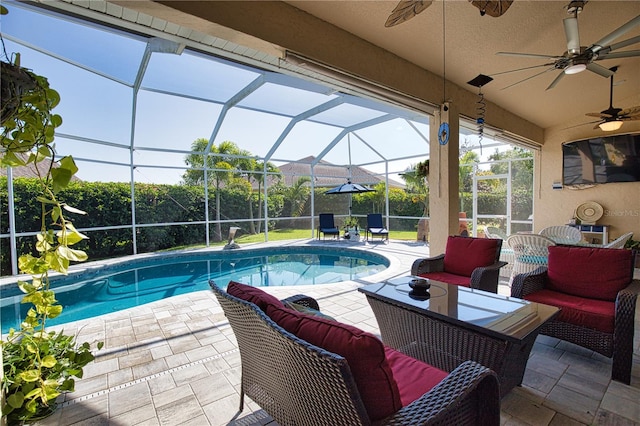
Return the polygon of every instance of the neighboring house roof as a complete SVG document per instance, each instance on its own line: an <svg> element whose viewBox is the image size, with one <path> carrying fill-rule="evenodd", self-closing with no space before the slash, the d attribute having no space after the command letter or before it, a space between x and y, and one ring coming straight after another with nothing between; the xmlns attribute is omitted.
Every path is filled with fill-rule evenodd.
<svg viewBox="0 0 640 426"><path fill-rule="evenodd" d="M328 162L321 160L314 166L315 187L333 187L346 182L351 176L351 182L369 186L373 186L381 182L385 183L385 179L383 175L378 175L364 168L353 165L349 167L343 166L338 166ZM284 164L278 167L282 175L282 181L285 186L292 186L297 179L303 176L310 176L311 172L311 163L317 158L313 156L309 156L296 161ZM389 179L389 187L405 189L406 185L402 183ZM268 179L269 185L273 183L273 178Z"/></svg>
<svg viewBox="0 0 640 426"><path fill-rule="evenodd" d="M31 163L26 166L14 167L12 169L12 175L13 179L20 178L37 178L41 175L46 175L51 163L50 159L47 158L36 164ZM7 167L0 167L0 176L7 176ZM19 153L15 155L22 157L26 161L29 154L27 153ZM80 182L82 180L73 175L72 181ZM54 163L54 168L58 167L58 165Z"/></svg>

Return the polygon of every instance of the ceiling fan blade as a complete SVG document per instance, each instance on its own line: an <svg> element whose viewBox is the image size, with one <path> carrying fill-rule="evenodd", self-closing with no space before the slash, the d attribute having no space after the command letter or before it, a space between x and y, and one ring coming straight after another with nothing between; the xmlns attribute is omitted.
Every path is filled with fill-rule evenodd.
<svg viewBox="0 0 640 426"><path fill-rule="evenodd" d="M526 78L503 88L499 90L504 90L529 80L545 73L549 71L555 70L555 67L552 67L545 70L532 76Z"/></svg>
<svg viewBox="0 0 640 426"><path fill-rule="evenodd" d="M567 52L571 54L575 54L580 53L580 41L578 27L578 22L577 17L564 18L563 21L564 29L567 42Z"/></svg>
<svg viewBox="0 0 640 426"><path fill-rule="evenodd" d="M509 52L497 52L496 55L507 56L528 57L533 58L546 59L550 61L554 61L563 58L563 56L550 55L538 54L525 53Z"/></svg>
<svg viewBox="0 0 640 426"><path fill-rule="evenodd" d="M626 117L621 117L620 120L625 121L640 121L640 114L638 115L637 115Z"/></svg>
<svg viewBox="0 0 640 426"><path fill-rule="evenodd" d="M513 2L513 0L469 0L472 4L474 6L480 10L480 13L483 17L485 14L493 17L500 17L506 12Z"/></svg>
<svg viewBox="0 0 640 426"><path fill-rule="evenodd" d="M490 77L494 77L495 76L514 72L532 69L549 66L549 64L541 64L543 65L538 65L521 68L495 73L490 75Z"/></svg>
<svg viewBox="0 0 640 426"><path fill-rule="evenodd" d="M631 50L633 51L612 52L598 57L597 60L614 59L633 57L640 56L640 50Z"/></svg>
<svg viewBox="0 0 640 426"><path fill-rule="evenodd" d="M432 0L401 0L392 12L385 23L385 27L391 27L407 21L423 11L432 4Z"/></svg>
<svg viewBox="0 0 640 426"><path fill-rule="evenodd" d="M611 115L602 113L587 113L584 115L591 117L605 118L605 116L607 117L611 117Z"/></svg>
<svg viewBox="0 0 640 426"><path fill-rule="evenodd" d="M631 45L638 43L640 43L640 36L638 36L616 43L612 44L609 46L605 47L598 51L599 55L608 53L615 50Z"/></svg>
<svg viewBox="0 0 640 426"><path fill-rule="evenodd" d="M633 106L635 107L631 107L623 109L619 114L621 115L630 116L635 116L639 114L640 114L640 106Z"/></svg>
<svg viewBox="0 0 640 426"><path fill-rule="evenodd" d="M588 70L602 76L603 77L608 78L615 74L614 73L614 72L604 67L594 63L591 63L587 64L587 70Z"/></svg>
<svg viewBox="0 0 640 426"><path fill-rule="evenodd" d="M591 121L575 125L563 128L561 129L564 130L572 129L574 128L583 126L595 123L600 123L601 121L602 120L598 120L596 121Z"/></svg>
<svg viewBox="0 0 640 426"><path fill-rule="evenodd" d="M561 71L558 75L552 82L545 90L549 90L554 88L560 81L564 76L565 75L564 71Z"/></svg>
<svg viewBox="0 0 640 426"><path fill-rule="evenodd" d="M605 48L613 41L627 32L640 24L640 14L623 25L589 47L588 50L593 52L597 52L601 49Z"/></svg>

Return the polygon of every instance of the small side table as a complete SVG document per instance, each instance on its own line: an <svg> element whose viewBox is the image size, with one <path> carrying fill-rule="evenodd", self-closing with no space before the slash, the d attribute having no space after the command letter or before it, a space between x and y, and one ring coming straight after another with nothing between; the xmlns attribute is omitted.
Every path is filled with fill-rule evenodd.
<svg viewBox="0 0 640 426"><path fill-rule="evenodd" d="M589 240L588 236L597 235L601 242L599 243L603 245L608 243L608 229L609 225L585 225L582 224L578 225L568 225L579 229L585 238L590 244L594 241Z"/></svg>

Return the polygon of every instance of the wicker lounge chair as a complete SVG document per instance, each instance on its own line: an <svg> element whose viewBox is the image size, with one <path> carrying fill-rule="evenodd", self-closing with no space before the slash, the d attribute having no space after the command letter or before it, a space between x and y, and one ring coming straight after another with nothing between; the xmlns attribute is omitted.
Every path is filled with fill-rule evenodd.
<svg viewBox="0 0 640 426"><path fill-rule="evenodd" d="M319 225L317 233L317 238L320 239L321 232L326 239L327 234L328 235L338 238L340 233L339 229L335 226L334 219L334 215L331 213L319 213Z"/></svg>
<svg viewBox="0 0 640 426"><path fill-rule="evenodd" d="M509 284L511 285L515 276L523 273L530 272L542 266L546 266L548 261L548 247L556 244L553 240L542 235L534 234L513 234L506 241L507 245L514 251L514 257L512 271Z"/></svg>
<svg viewBox="0 0 640 426"><path fill-rule="evenodd" d="M258 404L280 425L330 425L335 426L370 425L374 423L362 398L362 389L358 388L353 368L347 360L348 354L341 356L314 345L285 330L265 314L263 301L252 298L252 303L227 293L211 282L211 286L227 317L237 339L242 365L240 411L242 411L245 394ZM498 425L500 418L499 386L494 372L472 361L467 361L447 375L429 391L385 418L374 421L378 425ZM295 295L292 300L317 309L315 299ZM422 382L429 379L423 375L417 381L412 367L408 366L409 382ZM390 349L412 363L421 362ZM327 324L341 324L334 321L316 319ZM375 392L377 396L386 397L386 392ZM298 313L308 320L312 316ZM268 313L274 307L266 307Z"/></svg>
<svg viewBox="0 0 640 426"><path fill-rule="evenodd" d="M539 233L541 235L549 238L557 244L574 244L579 243L582 239L582 234L578 228L573 227L565 225L558 226L550 226L542 229Z"/></svg>
<svg viewBox="0 0 640 426"><path fill-rule="evenodd" d="M634 232L628 232L604 245L600 244L579 244L580 246L589 247L611 248L616 249L623 249L627 241L632 238Z"/></svg>
<svg viewBox="0 0 640 426"><path fill-rule="evenodd" d="M389 232L384 226L382 218L382 214L377 214L368 214L367 217L366 240L370 239L369 238L370 234L373 240L373 236L379 236L383 240L388 241L388 236Z"/></svg>
<svg viewBox="0 0 640 426"><path fill-rule="evenodd" d="M453 236L449 235L445 253L435 257L418 259L413 264L411 270L412 275L424 277L451 284L455 284L487 291L497 293L500 268L507 264L499 260L502 243L502 239L494 239Z"/></svg>
<svg viewBox="0 0 640 426"><path fill-rule="evenodd" d="M637 298L640 291L640 280L633 280L633 271L635 251L587 247L551 246L549 250L548 267L541 267L533 272L517 275L513 282L511 295L517 297L561 308L560 315L543 326L541 333L567 341L592 350L613 359L611 378L630 385L633 354L634 320Z"/></svg>
<svg viewBox="0 0 640 426"><path fill-rule="evenodd" d="M485 229L485 236L488 238L498 239L502 239L503 241L500 254L500 261L504 262L507 264L500 269L500 276L503 277L510 278L511 276L514 260L515 259L513 250L506 244L503 243L508 239L508 235L501 229L496 227L487 226Z"/></svg>

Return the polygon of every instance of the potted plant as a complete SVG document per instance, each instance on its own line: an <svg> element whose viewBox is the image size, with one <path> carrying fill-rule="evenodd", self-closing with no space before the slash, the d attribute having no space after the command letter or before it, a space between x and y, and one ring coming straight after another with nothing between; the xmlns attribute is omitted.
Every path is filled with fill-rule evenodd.
<svg viewBox="0 0 640 426"><path fill-rule="evenodd" d="M344 221L343 225L345 229L344 239L352 239L359 240L359 223L357 218L352 216L348 216Z"/></svg>
<svg viewBox="0 0 640 426"><path fill-rule="evenodd" d="M634 251L636 255L635 258L635 268L640 268L640 241L638 240L629 239L625 244L624 248Z"/></svg>
<svg viewBox="0 0 640 426"><path fill-rule="evenodd" d="M51 111L60 101L59 93L50 88L46 78L20 66L20 57L17 53L14 60L8 62L2 61L2 108L0 142L0 166L30 166L37 173L40 189L37 199L40 203L41 225L33 253L23 253L18 260L19 270L30 278L18 281L18 286L24 294L22 302L32 304L18 330L11 329L5 340L0 341L3 362L2 391L2 414L9 424L29 423L53 412L57 398L61 393L74 390L74 378L81 378L83 369L94 358L89 343L78 344L73 336L46 330L47 321L60 315L63 307L57 303L54 292L50 287L50 271L66 274L71 263L86 260L87 254L71 247L86 237L76 230L72 222L64 215L68 213L79 214L84 213L66 204L58 198L59 191L67 186L78 169L72 157L56 158L53 146L55 130L62 122L62 118ZM6 9L2 6L1 13L6 15Z"/></svg>

